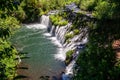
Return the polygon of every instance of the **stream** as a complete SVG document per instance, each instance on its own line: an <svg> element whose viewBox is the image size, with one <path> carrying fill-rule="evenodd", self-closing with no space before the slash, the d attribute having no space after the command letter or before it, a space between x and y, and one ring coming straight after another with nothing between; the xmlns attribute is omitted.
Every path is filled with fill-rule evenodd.
<svg viewBox="0 0 120 80"><path fill-rule="evenodd" d="M62 52L62 47L61 47L59 42L53 37L51 37L51 35L47 33L46 28L44 25L39 24L35 23L37 24L31 24L22 26L12 37L11 39L12 43L16 47L18 51L25 53L27 53L20 64L18 69L17 72L20 79L21 80L43 80L39 78L47 77L51 80L58 80L60 77L61 72L65 70L65 64L64 64L62 55L58 55Z"/></svg>

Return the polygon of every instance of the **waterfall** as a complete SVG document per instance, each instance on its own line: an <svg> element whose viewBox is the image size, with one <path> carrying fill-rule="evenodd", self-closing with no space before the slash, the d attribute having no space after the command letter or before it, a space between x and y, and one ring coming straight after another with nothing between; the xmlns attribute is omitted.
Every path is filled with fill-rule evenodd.
<svg viewBox="0 0 120 80"><path fill-rule="evenodd" d="M51 28L52 25L50 21L49 16L43 15L42 15L40 19L40 22L41 24L46 26L47 27L47 31L50 32Z"/></svg>
<svg viewBox="0 0 120 80"><path fill-rule="evenodd" d="M75 65L75 62L77 61L73 60L72 60L70 64L67 66L65 71L66 75L73 75L73 69Z"/></svg>
<svg viewBox="0 0 120 80"><path fill-rule="evenodd" d="M40 21L40 23L48 27L49 25L49 16L42 15Z"/></svg>
<svg viewBox="0 0 120 80"><path fill-rule="evenodd" d="M43 15L41 17L41 23L40 21L41 24L46 26L49 33L45 33L44 35L46 36L50 36L50 38L49 38L52 42L54 44L58 46L59 48L57 50L57 54L54 55L55 59L62 61L64 61L66 56L62 46L58 39L57 40L56 33L57 27L53 25L52 27L51 23L49 19L49 16ZM58 27L58 29L59 29L59 28ZM58 33L57 32L57 34L58 34Z"/></svg>
<svg viewBox="0 0 120 80"><path fill-rule="evenodd" d="M65 42L65 34L68 32L70 32L70 28L72 24L73 23L69 23L65 26L55 26L53 25L52 27L50 20L49 21L49 16L47 16L43 15L41 18L41 24L45 25L49 31L52 37L50 38L52 39L54 43L59 43L60 41L60 49L58 50L58 54L54 56L56 57L54 58L58 58L63 61L64 60L65 60L66 55L65 53L70 50L76 50L76 53L75 51L74 56L76 56L70 63L67 67L66 65L65 74L68 75L73 75L73 71L78 54L79 56L80 50L84 48L84 43L85 45L88 41L88 35L87 30L88 32L87 28L80 28L80 34L76 35L71 39L70 40L69 44L68 42Z"/></svg>
<svg viewBox="0 0 120 80"><path fill-rule="evenodd" d="M50 34L53 36L55 36L55 28L57 28L53 25L51 29Z"/></svg>
<svg viewBox="0 0 120 80"><path fill-rule="evenodd" d="M70 29L71 23L69 23L65 26L57 26L55 31L55 35L61 44L64 44L65 40L65 35L68 31L69 27Z"/></svg>

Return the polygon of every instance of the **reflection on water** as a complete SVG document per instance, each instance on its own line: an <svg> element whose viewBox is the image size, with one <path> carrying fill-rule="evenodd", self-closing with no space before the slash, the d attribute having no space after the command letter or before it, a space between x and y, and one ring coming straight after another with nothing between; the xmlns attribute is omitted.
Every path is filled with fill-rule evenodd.
<svg viewBox="0 0 120 80"><path fill-rule="evenodd" d="M19 66L17 71L19 75L15 78L17 79L18 78L22 78L22 80L42 80L42 78L49 78L51 80L51 77L54 80L56 80L62 71L64 70L65 66L64 62L60 61L56 59L55 59L54 55L58 53L59 46L53 44L50 39L47 39L51 36L47 36L43 35L46 31L46 29L42 28L43 29L38 28L38 25L36 25L37 27L36 29L34 24L34 26L30 25L30 26L28 25L26 25L30 27L23 27L19 29L17 33L13 36L11 40L15 46L16 46L18 50L24 53L24 52L27 53L25 57L22 58L22 61L20 65ZM31 26L34 27L35 28L31 28Z"/></svg>

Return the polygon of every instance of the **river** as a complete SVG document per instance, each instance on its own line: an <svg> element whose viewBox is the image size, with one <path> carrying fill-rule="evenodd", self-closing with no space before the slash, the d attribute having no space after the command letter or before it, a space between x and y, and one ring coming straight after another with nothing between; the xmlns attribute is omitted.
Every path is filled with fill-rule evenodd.
<svg viewBox="0 0 120 80"><path fill-rule="evenodd" d="M55 39L49 35L48 34L45 27L43 25L39 24L28 24L30 25L25 25L23 26L18 30L16 32L12 37L11 39L12 43L16 46L17 50L24 53L28 53L24 56L26 56L26 58L23 58L21 64L20 62L19 69L17 71L19 78L21 78L21 80L41 80L40 77L45 77L43 76L50 77L50 80L55 80L55 78L59 78L58 77L63 70L64 72L65 66L65 65L63 61L59 59L55 58L58 56L55 56L61 52L58 50L62 49L59 45L59 43L52 39Z"/></svg>

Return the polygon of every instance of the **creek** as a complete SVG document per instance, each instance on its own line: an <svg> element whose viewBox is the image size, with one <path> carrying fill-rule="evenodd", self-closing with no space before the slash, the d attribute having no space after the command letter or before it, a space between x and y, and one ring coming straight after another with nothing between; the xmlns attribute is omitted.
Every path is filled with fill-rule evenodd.
<svg viewBox="0 0 120 80"><path fill-rule="evenodd" d="M55 37L50 37L52 36L48 33L47 32L46 26L43 25L39 23L34 24L24 25L15 33L17 34L13 35L11 40L14 45L15 45L18 50L19 51L23 53L28 53L24 56L27 58L23 58L22 61L19 66L19 69L17 70L18 76L21 76L22 80L40 80L40 77L45 77L43 76L49 77L53 80L55 80L52 78L59 78L60 75L63 70L64 72L65 67L64 60L63 62L64 58L65 57L61 57L63 56L58 54L62 53L62 47L58 41L57 41Z"/></svg>

